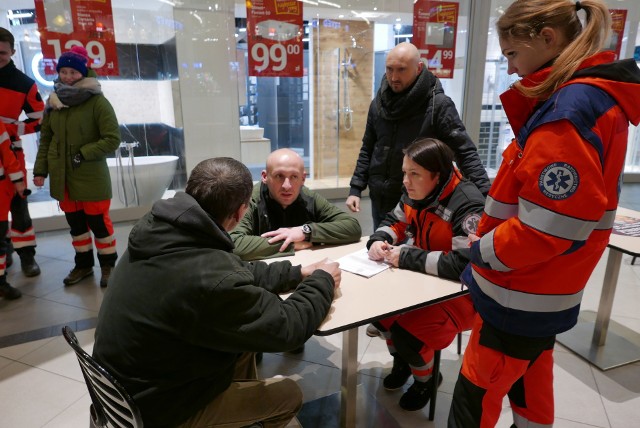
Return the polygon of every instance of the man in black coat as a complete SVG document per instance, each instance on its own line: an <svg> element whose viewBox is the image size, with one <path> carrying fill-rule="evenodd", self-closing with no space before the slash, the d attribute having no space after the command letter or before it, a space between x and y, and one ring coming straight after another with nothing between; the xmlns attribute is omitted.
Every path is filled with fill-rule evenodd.
<svg viewBox="0 0 640 428"><path fill-rule="evenodd" d="M402 150L419 137L437 138L453 149L457 165L463 175L475 184L483 194L487 195L490 185L486 171L481 162L475 145L466 132L453 102L444 92L439 79L426 69L415 46L407 42L399 44L390 51L386 60L386 72L376 96L370 105L363 142L352 179L346 205L353 212L359 211L361 193L368 185L370 192L374 231L389 211L393 210L402 195Z"/></svg>
<svg viewBox="0 0 640 428"><path fill-rule="evenodd" d="M93 353L96 360L106 367L132 396L140 409L145 426L163 427L222 426L246 426L260 421L265 427L285 427L302 406L302 392L294 381L286 378L258 380L253 352L281 352L301 346L314 332L326 316L341 278L338 263L324 260L308 266L292 266L290 262L245 262L233 253L234 245L228 233L242 218L249 205L252 188L251 174L243 164L231 158L214 158L202 162L192 171L184 192L179 192L171 199L158 201L131 231L127 249L114 269L99 313ZM277 294L293 292L285 301Z"/></svg>

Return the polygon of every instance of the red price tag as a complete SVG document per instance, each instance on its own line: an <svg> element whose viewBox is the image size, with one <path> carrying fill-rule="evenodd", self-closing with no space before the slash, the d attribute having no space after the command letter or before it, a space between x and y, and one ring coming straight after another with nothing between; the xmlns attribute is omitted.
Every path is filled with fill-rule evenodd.
<svg viewBox="0 0 640 428"><path fill-rule="evenodd" d="M249 76L264 76L301 77L303 73L303 45L302 41L303 29L301 3L281 0L268 1L260 0L256 0L247 3L249 59Z"/></svg>
<svg viewBox="0 0 640 428"><path fill-rule="evenodd" d="M112 13L110 1L90 2L82 0L71 0L67 3L49 2L45 4L44 0L35 0L36 16L44 61L46 74L55 74L55 62L60 55L75 46L83 46L87 51L91 60L90 66L100 75L119 75Z"/></svg>
<svg viewBox="0 0 640 428"><path fill-rule="evenodd" d="M452 78L455 66L455 49L458 14L458 3L427 0L417 0L414 4L413 31L413 42L419 50L421 57L425 59L429 70L436 76L440 78Z"/></svg>

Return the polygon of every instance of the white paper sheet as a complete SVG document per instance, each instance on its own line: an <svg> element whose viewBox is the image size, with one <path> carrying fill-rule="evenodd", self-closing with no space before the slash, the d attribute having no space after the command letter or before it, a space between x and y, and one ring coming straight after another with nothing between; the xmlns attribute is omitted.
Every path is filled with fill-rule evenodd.
<svg viewBox="0 0 640 428"><path fill-rule="evenodd" d="M335 261L340 263L340 268L355 274L369 278L389 268L391 266L386 263L381 261L374 261L369 259L367 249L365 248L342 257Z"/></svg>

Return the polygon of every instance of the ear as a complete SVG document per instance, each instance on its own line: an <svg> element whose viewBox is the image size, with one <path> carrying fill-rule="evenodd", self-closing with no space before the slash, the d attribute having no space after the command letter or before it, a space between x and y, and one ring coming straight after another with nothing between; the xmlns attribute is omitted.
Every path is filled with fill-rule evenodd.
<svg viewBox="0 0 640 428"><path fill-rule="evenodd" d="M556 30L550 27L544 27L540 32L540 36L544 42L547 47L554 47L556 44L558 40L558 34Z"/></svg>
<svg viewBox="0 0 640 428"><path fill-rule="evenodd" d="M420 58L418 64L418 73L421 73L425 65L422 59L423 58Z"/></svg>
<svg viewBox="0 0 640 428"><path fill-rule="evenodd" d="M261 175L261 179L262 183L265 183L266 185L267 176L267 172L266 170L262 170Z"/></svg>
<svg viewBox="0 0 640 428"><path fill-rule="evenodd" d="M303 185L306 179L307 174L306 171L303 171L302 176L302 181Z"/></svg>
<svg viewBox="0 0 640 428"><path fill-rule="evenodd" d="M248 207L248 205L246 204L242 204L238 209L232 216L234 221L238 224L244 216Z"/></svg>

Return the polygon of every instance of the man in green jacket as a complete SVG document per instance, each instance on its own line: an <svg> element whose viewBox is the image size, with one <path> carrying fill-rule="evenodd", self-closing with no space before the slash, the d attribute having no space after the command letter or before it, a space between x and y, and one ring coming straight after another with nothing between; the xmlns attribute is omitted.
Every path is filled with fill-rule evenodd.
<svg viewBox="0 0 640 428"><path fill-rule="evenodd" d="M341 277L338 263L324 260L308 266L292 266L289 261L271 263L242 261L232 253L233 243L227 232L241 219L249 204L252 187L251 174L243 164L231 158L214 158L202 162L192 171L184 192L179 192L171 199L158 201L131 231L127 249L112 273L109 288L100 307L93 351L94 358L107 368L132 396L140 410L144 424L149 427L246 426L259 422L266 427L285 427L302 406L302 393L294 381L287 378L258 380L253 355L255 351L280 352L302 345L326 318ZM285 301L277 294L292 292Z"/></svg>
<svg viewBox="0 0 640 428"><path fill-rule="evenodd" d="M235 246L234 253L244 260L253 260L290 255L296 250L307 248L315 244L343 244L357 242L361 237L362 231L357 219L339 209L320 195L310 190L304 186L306 176L303 159L291 149L280 149L271 153L267 158L266 169L262 171L262 181L254 186L250 208L240 223L231 233Z"/></svg>

